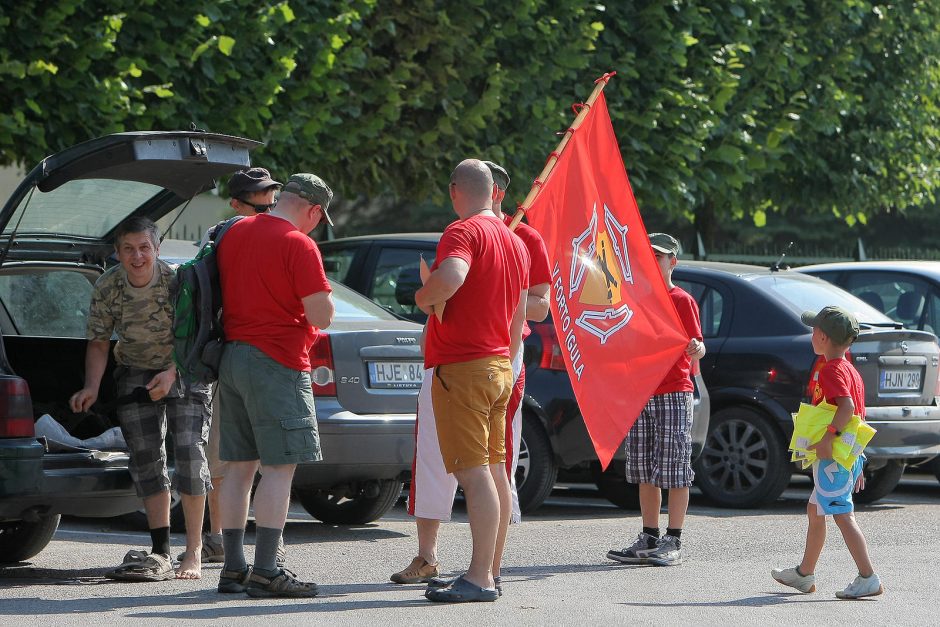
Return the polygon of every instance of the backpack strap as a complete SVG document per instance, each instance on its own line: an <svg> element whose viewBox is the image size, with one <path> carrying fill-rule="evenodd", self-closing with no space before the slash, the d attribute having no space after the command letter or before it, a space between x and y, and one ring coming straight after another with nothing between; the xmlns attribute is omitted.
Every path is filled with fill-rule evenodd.
<svg viewBox="0 0 940 627"><path fill-rule="evenodd" d="M229 229L233 225L245 216L235 216L227 220L218 223L209 231L208 241L216 244L217 246L223 236Z"/></svg>

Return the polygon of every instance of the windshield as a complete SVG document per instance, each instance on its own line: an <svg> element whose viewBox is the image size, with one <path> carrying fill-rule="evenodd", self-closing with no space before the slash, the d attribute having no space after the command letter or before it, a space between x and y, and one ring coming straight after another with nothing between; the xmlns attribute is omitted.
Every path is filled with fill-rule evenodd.
<svg viewBox="0 0 940 627"><path fill-rule="evenodd" d="M821 280L807 280L801 275L775 274L754 277L753 282L764 290L775 294L792 310L798 314L808 311L817 312L824 307L830 305L839 306L851 312L861 324L892 326L896 324L892 319L858 298L840 288Z"/></svg>
<svg viewBox="0 0 940 627"><path fill-rule="evenodd" d="M138 207L162 191L162 187L145 183L122 180L98 179L70 180L49 192L44 193L35 188L23 198L3 232L8 235L15 227L18 233L51 233L102 238Z"/></svg>

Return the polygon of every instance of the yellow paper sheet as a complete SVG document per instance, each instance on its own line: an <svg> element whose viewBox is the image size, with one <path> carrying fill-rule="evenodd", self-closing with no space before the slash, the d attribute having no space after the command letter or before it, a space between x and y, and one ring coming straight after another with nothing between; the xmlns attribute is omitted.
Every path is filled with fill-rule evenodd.
<svg viewBox="0 0 940 627"><path fill-rule="evenodd" d="M826 427L831 423L837 407L824 402L816 406L801 404L798 412L793 415L794 429L789 448L793 452L791 459L806 468L814 462L817 458L814 450L809 450L810 446L820 441L826 432ZM840 436L833 441L833 459L847 469L851 469L857 459L877 431L854 414L848 424L844 427Z"/></svg>

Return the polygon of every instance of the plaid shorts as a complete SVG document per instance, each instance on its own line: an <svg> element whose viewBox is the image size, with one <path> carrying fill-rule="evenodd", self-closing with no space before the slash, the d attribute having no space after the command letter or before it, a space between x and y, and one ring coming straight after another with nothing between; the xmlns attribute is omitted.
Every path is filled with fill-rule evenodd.
<svg viewBox="0 0 940 627"><path fill-rule="evenodd" d="M186 495L202 495L207 493L211 484L205 450L209 429L211 396L209 386L196 384L186 388L178 379L167 396L156 403L132 403L118 406L117 414L121 430L130 451L129 467L139 497L145 498L173 488ZM118 366L115 370L118 397L128 394L138 387L144 387L159 371ZM167 451L165 443L168 427L172 438L175 470L171 481L169 477Z"/></svg>
<svg viewBox="0 0 940 627"><path fill-rule="evenodd" d="M693 392L673 392L651 397L625 439L626 463L626 480L631 483L645 483L668 489L691 486L694 475L691 466L692 443L691 434L693 411Z"/></svg>

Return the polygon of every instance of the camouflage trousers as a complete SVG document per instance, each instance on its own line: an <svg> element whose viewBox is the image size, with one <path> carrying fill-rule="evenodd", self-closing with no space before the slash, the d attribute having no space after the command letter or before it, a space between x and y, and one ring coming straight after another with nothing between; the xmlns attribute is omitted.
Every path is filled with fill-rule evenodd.
<svg viewBox="0 0 940 627"><path fill-rule="evenodd" d="M122 433L130 451L130 470L139 497L145 498L173 488L185 495L202 495L207 493L211 485L205 449L208 435L211 412L211 398L209 386L196 384L187 387L178 378L167 396L156 402L139 403L135 402L119 405L116 411ZM114 374L119 397L131 394L135 388L144 387L160 371L118 366ZM171 436L174 472L170 481L166 443L168 431Z"/></svg>

